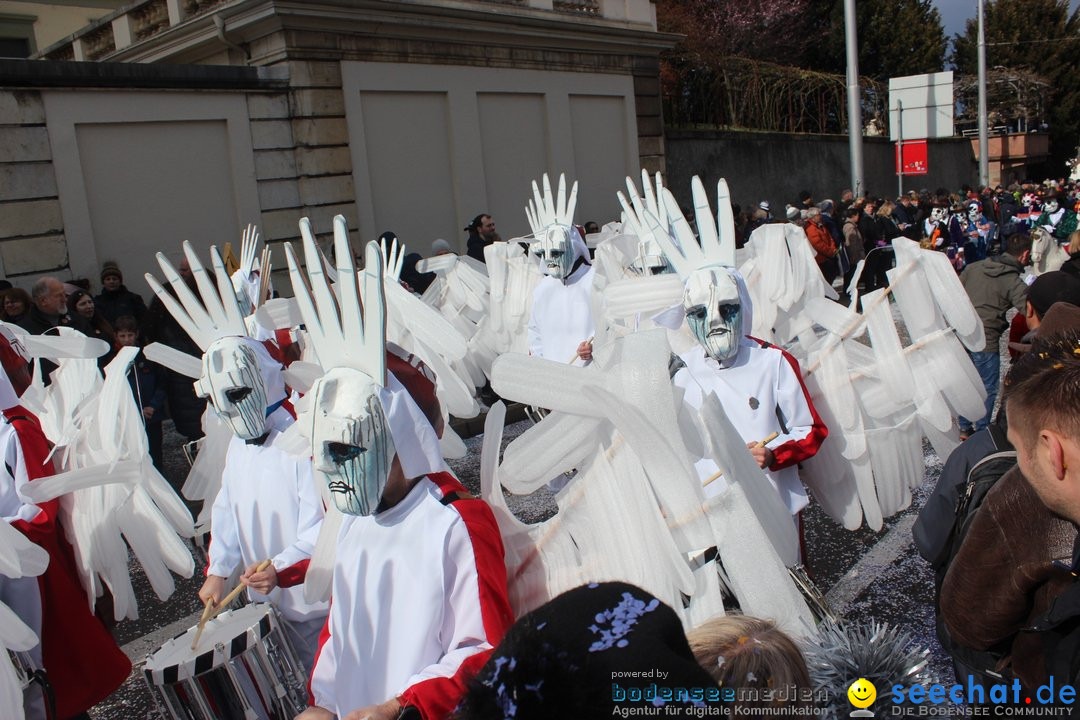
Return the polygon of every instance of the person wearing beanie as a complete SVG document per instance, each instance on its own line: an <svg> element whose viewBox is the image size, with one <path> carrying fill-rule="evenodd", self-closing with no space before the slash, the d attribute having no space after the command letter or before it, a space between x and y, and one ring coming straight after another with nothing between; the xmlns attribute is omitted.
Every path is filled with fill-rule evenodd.
<svg viewBox="0 0 1080 720"><path fill-rule="evenodd" d="M577 718L596 718L622 714L643 714L664 704L664 715L672 717L705 716L707 709L721 707L721 690L712 676L696 662L676 611L645 590L621 581L588 584L568 591L517 620L470 683L454 718L458 720Z"/></svg>
<svg viewBox="0 0 1080 720"><path fill-rule="evenodd" d="M449 254L453 252L447 240L439 238L432 242L431 249L431 255L434 256Z"/></svg>
<svg viewBox="0 0 1080 720"><path fill-rule="evenodd" d="M115 322L119 317L127 315L135 318L139 326L143 328L146 314L146 306L142 297L126 288L123 283L123 275L116 261L106 261L103 265L100 277L102 285L102 290L100 294L93 298L98 313L111 324Z"/></svg>
<svg viewBox="0 0 1080 720"><path fill-rule="evenodd" d="M1030 350L1034 336L1041 331L1042 320L1052 305L1059 303L1066 304L1071 307L1080 305L1080 278L1059 270L1038 275L1029 287L1024 311L1016 315L1010 325L1009 344L1010 355L1014 360L1021 354Z"/></svg>

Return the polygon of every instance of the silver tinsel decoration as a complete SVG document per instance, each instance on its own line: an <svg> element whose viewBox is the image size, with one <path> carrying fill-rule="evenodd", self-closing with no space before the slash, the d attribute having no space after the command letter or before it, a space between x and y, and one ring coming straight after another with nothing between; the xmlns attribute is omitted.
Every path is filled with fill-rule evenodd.
<svg viewBox="0 0 1080 720"><path fill-rule="evenodd" d="M887 705L891 705L891 687L896 684L908 687L915 684L929 684L931 680L928 668L929 650L917 648L912 635L887 624L871 620L864 622L834 624L822 623L819 627L817 636L803 649L816 698L824 697L828 717L847 717L852 708L847 697L848 686L860 678L868 679L877 689L877 699L872 708L880 718Z"/></svg>

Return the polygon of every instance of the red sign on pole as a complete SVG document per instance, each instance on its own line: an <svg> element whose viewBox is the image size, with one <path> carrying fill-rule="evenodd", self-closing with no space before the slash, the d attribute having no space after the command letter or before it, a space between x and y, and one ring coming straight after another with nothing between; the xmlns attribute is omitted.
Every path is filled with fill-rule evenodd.
<svg viewBox="0 0 1080 720"><path fill-rule="evenodd" d="M902 141L896 145L896 166L898 175L924 175L928 173L928 161L927 140L918 140Z"/></svg>

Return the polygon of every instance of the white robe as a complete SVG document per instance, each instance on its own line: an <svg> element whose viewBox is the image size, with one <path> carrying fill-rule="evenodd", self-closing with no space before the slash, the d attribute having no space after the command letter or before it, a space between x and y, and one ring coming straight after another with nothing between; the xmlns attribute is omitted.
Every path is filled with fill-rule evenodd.
<svg viewBox="0 0 1080 720"><path fill-rule="evenodd" d="M780 469L764 471L791 513L796 514L808 504L808 495L798 476L797 462L816 453L827 431L814 411L801 381L781 351L774 347L755 347L743 344L733 365L723 368L697 346L680 356L687 365L673 377L674 384L684 390L684 403L699 413L707 393L714 392L745 442L757 442L778 431L780 435L766 446L776 455ZM720 470L712 459L705 457L695 461L695 467L703 481ZM726 487L726 480L722 477L705 488L706 496L719 495ZM783 416L783 425L777 414Z"/></svg>
<svg viewBox="0 0 1080 720"><path fill-rule="evenodd" d="M342 717L352 711L402 695L403 704L417 705L434 714L442 702L453 710L463 685L459 670L466 661L475 672L512 620L506 595L505 568L497 526L489 508L474 499L443 505L443 491L461 487L449 473L438 473L422 478L399 504L372 517L346 516L340 530L333 582L331 612L309 685L316 704ZM470 508L455 507L465 503L476 503Z"/></svg>
<svg viewBox="0 0 1080 720"><path fill-rule="evenodd" d="M222 486L212 508L208 574L227 577L238 567L246 567L269 558L282 580L291 572L298 573L312 554L323 517L323 507L315 487L310 460L291 455L273 446L278 433L274 429L264 445L247 444L236 436L231 439L222 476ZM250 600L272 602L287 620L303 623L327 615L328 607L326 602L306 603L301 584L287 588L277 587L267 595L248 590Z"/></svg>
<svg viewBox="0 0 1080 720"><path fill-rule="evenodd" d="M534 291L528 329L529 354L563 363L569 363L576 358L578 344L596 335L591 310L591 298L594 273L593 266L584 264L572 273L565 284L560 280L547 276L540 280Z"/></svg>

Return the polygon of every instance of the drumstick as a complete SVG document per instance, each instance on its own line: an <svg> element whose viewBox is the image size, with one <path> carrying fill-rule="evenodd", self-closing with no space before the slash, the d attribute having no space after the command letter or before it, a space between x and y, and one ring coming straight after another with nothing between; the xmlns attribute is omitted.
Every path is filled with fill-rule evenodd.
<svg viewBox="0 0 1080 720"><path fill-rule="evenodd" d="M212 597L207 598L205 607L200 619L195 636L191 646L192 651L196 650L197 646L205 627L205 625L209 618L209 615L214 605Z"/></svg>
<svg viewBox="0 0 1080 720"><path fill-rule="evenodd" d="M774 440L779 436L779 432L774 432L757 443L752 447L757 448L762 448L770 442ZM724 474L724 470L720 470L707 479L703 483L703 487L706 487Z"/></svg>
<svg viewBox="0 0 1080 720"><path fill-rule="evenodd" d="M575 352L574 356L569 360L569 364L573 364L579 357L577 353ZM595 336L591 336L585 341L583 341L591 344L595 338Z"/></svg>
<svg viewBox="0 0 1080 720"><path fill-rule="evenodd" d="M224 611L227 606L247 587L241 582L220 602L210 614L206 621L212 620L219 614ZM261 572L268 568L271 563L271 559L266 559L256 568L255 573Z"/></svg>

